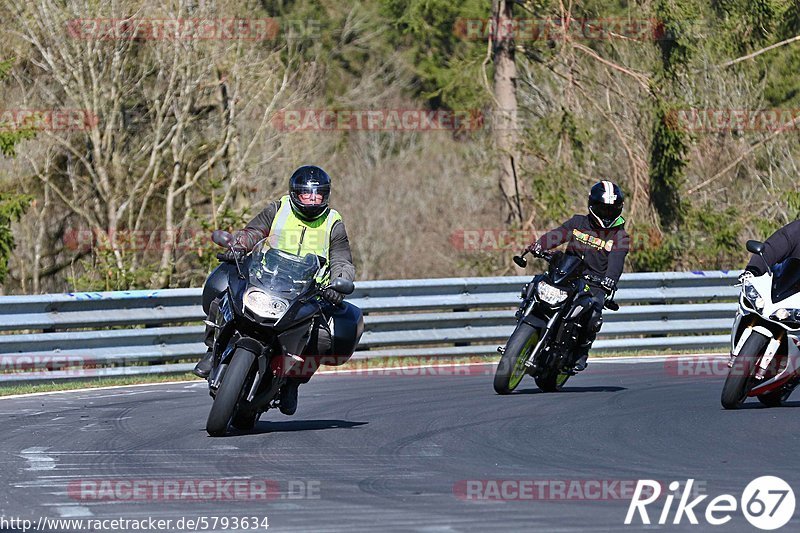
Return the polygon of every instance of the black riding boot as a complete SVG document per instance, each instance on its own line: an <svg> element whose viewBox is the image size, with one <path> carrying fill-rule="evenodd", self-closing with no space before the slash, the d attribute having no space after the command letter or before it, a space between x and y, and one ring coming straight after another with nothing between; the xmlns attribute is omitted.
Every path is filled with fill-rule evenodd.
<svg viewBox="0 0 800 533"><path fill-rule="evenodd" d="M200 360L194 368L193 373L199 377L207 379L213 367L213 348L215 327L211 325L215 323L219 307L219 299L215 299L210 306L209 314L206 320L204 342L208 348L207 352Z"/></svg>
<svg viewBox="0 0 800 533"><path fill-rule="evenodd" d="M193 370L193 373L199 377L205 379L209 376L213 366L212 363L212 358L213 352L211 348L209 348L205 355L202 357Z"/></svg>
<svg viewBox="0 0 800 533"><path fill-rule="evenodd" d="M296 378L289 378L280 390L279 408L282 413L289 416L293 415L296 411L298 403L298 389L300 384L300 380Z"/></svg>

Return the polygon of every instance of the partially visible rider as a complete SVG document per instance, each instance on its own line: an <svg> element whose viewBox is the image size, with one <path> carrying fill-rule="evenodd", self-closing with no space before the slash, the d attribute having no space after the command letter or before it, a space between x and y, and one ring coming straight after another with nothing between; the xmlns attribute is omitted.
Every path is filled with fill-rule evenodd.
<svg viewBox="0 0 800 533"><path fill-rule="evenodd" d="M318 166L302 166L293 173L289 181L289 194L271 203L250 221L245 228L234 233L232 249L225 253L227 260L232 261L234 254L243 254L252 250L257 243L268 236L271 247L296 255L316 254L326 259L328 268L327 273L319 282L326 283L335 278L342 277L351 281L355 281L355 273L349 241L342 218L339 213L329 207L331 180L328 174ZM214 323L219 301L217 297L225 288L229 264L224 263L208 277L204 290L204 305L210 323ZM298 387L309 380L316 369L316 365L303 365L304 373L301 377L290 377L282 388L279 406L282 413L292 415L296 412ZM311 336L311 341L303 355L316 356L328 355L332 347L332 340L328 329L318 324ZM210 349L196 366L193 372L200 377L207 378L212 370L213 327L206 327L206 344ZM332 306L339 306L345 295L328 288L322 296L330 304L322 308L327 317L333 312ZM209 297L205 296L208 291L214 293Z"/></svg>
<svg viewBox="0 0 800 533"><path fill-rule="evenodd" d="M754 276L760 276L766 273L766 265L772 267L790 258L800 258L800 219L788 224L775 232L764 242L765 246L763 253L762 252L763 259L753 256L750 260L744 271L739 278L740 283L743 283Z"/></svg>
<svg viewBox="0 0 800 533"><path fill-rule="evenodd" d="M624 261L630 246L630 239L624 228L625 219L621 216L624 204L624 196L618 185L610 181L600 181L591 188L588 201L588 214L576 214L559 227L544 234L526 249L530 252L537 254L567 243L567 253L573 253L583 257L588 273L603 280L601 286L590 285L591 297L582 300L585 308L591 307L591 313L587 312L588 320L578 341L577 361L574 370L581 371L587 367L588 353L602 326L602 313L607 292L614 292L624 268Z"/></svg>

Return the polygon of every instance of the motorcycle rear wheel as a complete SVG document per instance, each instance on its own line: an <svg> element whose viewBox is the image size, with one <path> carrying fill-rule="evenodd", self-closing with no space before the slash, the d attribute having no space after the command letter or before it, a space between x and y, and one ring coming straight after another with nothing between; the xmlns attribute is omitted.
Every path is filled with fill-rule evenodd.
<svg viewBox="0 0 800 533"><path fill-rule="evenodd" d="M788 400L788 394L780 389L779 390L757 396L758 400L766 407L780 407L787 398Z"/></svg>
<svg viewBox="0 0 800 533"><path fill-rule="evenodd" d="M559 392L571 375L561 372L549 372L545 375L535 377L535 381L538 387L544 392Z"/></svg>

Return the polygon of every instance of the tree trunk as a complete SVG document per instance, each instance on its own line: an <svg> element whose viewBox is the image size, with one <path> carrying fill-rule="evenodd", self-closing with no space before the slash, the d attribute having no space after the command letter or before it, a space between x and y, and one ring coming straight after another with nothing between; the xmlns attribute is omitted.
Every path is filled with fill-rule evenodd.
<svg viewBox="0 0 800 533"><path fill-rule="evenodd" d="M523 222L520 199L521 185L518 180L517 163L519 159L517 148L518 144L516 83L517 75L515 60L515 45L512 33L503 30L508 27L507 23L512 17L512 0L493 0L492 9L493 26L494 30L493 35L494 86L495 110L493 124L493 133L499 166L499 186L505 201L507 222Z"/></svg>

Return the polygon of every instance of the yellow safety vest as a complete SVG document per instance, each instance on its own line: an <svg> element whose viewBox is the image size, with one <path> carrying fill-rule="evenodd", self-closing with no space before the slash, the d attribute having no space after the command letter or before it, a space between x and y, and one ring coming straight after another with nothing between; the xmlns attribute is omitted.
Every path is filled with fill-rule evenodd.
<svg viewBox="0 0 800 533"><path fill-rule="evenodd" d="M270 228L269 241L271 247L276 248L287 253L294 254L302 257L309 253L318 255L325 258L328 266L330 262L329 250L330 246L330 239L333 225L343 217L336 211L330 208L327 214L311 221L307 221L297 216L292 208L289 195L281 197L279 208ZM324 277L317 278L319 282L327 281L328 277L327 273Z"/></svg>

